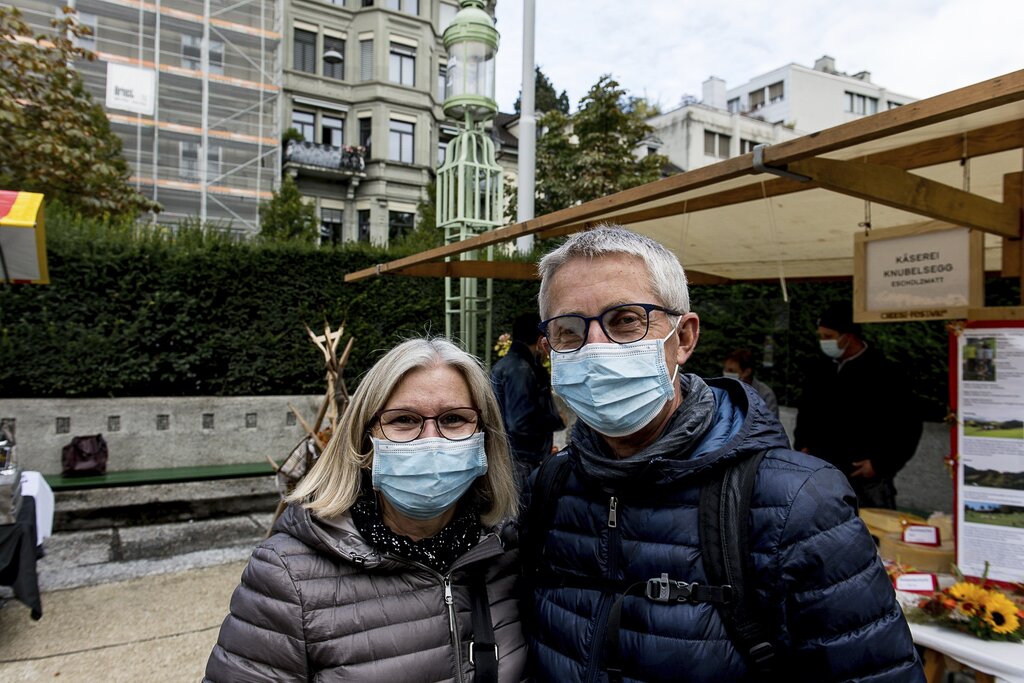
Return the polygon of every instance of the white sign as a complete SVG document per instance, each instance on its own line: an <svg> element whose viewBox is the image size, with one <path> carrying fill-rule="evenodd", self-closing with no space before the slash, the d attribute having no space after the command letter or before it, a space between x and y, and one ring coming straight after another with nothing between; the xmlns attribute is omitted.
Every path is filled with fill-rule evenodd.
<svg viewBox="0 0 1024 683"><path fill-rule="evenodd" d="M905 311L934 308L964 307L969 305L969 256L969 230L964 227L866 242L866 266L865 270L866 292L866 310L871 311Z"/></svg>
<svg viewBox="0 0 1024 683"><path fill-rule="evenodd" d="M155 72L150 69L144 69L108 62L107 67L106 98L105 104L108 109L119 109L140 114L153 115L155 107Z"/></svg>

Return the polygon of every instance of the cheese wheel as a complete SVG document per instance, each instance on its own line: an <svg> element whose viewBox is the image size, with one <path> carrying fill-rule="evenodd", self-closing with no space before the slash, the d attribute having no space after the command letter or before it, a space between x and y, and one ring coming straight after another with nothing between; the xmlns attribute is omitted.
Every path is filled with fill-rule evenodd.
<svg viewBox="0 0 1024 683"><path fill-rule="evenodd" d="M887 533L901 533L907 524L927 524L926 520L920 516L895 510L875 508L861 508L859 514L873 536L878 538Z"/></svg>
<svg viewBox="0 0 1024 683"><path fill-rule="evenodd" d="M950 573L955 562L955 545L951 538L944 537L940 546L934 547L907 543L901 540L901 533L885 533L880 536L879 554L884 558L915 569L920 571L936 573Z"/></svg>
<svg viewBox="0 0 1024 683"><path fill-rule="evenodd" d="M953 517L948 514L940 512L933 512L928 519L927 524L935 527L939 529L940 537L943 541L954 539Z"/></svg>

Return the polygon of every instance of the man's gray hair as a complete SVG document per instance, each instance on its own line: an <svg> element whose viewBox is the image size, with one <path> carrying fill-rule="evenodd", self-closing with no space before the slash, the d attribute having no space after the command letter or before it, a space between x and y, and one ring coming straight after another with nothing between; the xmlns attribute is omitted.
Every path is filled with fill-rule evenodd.
<svg viewBox="0 0 1024 683"><path fill-rule="evenodd" d="M661 244L654 240L626 229L620 225L601 225L592 229L574 234L562 245L542 258L537 266L542 279L538 299L541 319L549 319L548 296L551 280L558 269L571 259L582 257L591 258L613 254L626 254L634 256L643 261L648 270L650 287L660 301L635 303L657 303L681 313L688 313L690 309L688 286L684 270L676 256Z"/></svg>

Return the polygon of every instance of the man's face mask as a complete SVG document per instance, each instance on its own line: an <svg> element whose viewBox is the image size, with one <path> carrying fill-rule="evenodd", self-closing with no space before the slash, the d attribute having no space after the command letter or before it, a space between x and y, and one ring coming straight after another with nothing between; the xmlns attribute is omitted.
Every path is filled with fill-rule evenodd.
<svg viewBox="0 0 1024 683"><path fill-rule="evenodd" d="M840 346L839 342L839 338L835 339L822 339L818 341L822 352L827 356L834 359L840 358L845 350L845 346Z"/></svg>
<svg viewBox="0 0 1024 683"><path fill-rule="evenodd" d="M551 354L552 387L584 422L601 434L612 437L620 437L635 433L652 421L658 413L675 395L674 382L678 369L678 364L670 377L665 357L665 343L676 331L675 327L664 339L644 340L623 344L611 343L588 343L576 352Z"/></svg>

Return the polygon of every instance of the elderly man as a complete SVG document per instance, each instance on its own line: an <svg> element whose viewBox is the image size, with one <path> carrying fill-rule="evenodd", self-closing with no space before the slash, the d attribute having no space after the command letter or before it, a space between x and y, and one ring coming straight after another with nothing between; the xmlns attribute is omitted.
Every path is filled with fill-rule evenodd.
<svg viewBox="0 0 1024 683"><path fill-rule="evenodd" d="M766 680L908 682L925 681L912 639L870 535L856 515L854 495L841 471L789 448L782 426L746 384L729 378L706 381L679 370L694 352L699 336L699 316L690 311L686 277L677 259L660 244L619 227L601 227L575 235L541 260L540 324L552 351L552 386L579 416L567 448L547 462L531 480L523 533L525 568L531 594L531 652L538 681L762 681ZM761 653L737 646L736 630L720 615L733 608L728 587L709 580L698 520L704 481L757 453L760 458L742 534L748 542L749 585L734 587L750 591L774 655L765 674ZM545 471L559 463L567 472L557 492L544 489ZM546 501L552 512L543 526L534 512Z"/></svg>

